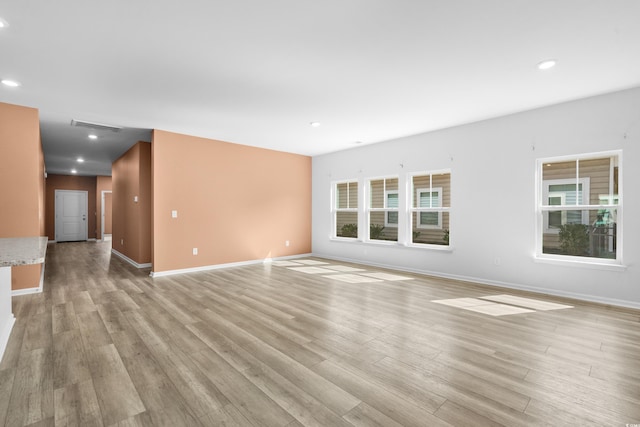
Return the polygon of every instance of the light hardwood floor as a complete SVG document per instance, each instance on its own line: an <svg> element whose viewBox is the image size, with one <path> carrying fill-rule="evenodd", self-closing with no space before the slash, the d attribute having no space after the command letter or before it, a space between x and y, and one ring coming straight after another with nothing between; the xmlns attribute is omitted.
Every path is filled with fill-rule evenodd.
<svg viewBox="0 0 640 427"><path fill-rule="evenodd" d="M147 426L151 425L358 426L608 425L617 426L640 422L640 312L390 271L413 280L348 283L275 265L258 265L154 279L109 254L109 243L61 243L48 248L44 293L13 298L16 323L0 368L0 426ZM431 302L440 299L487 296L504 293L571 305L575 308L495 317ZM358 266L370 273L381 269ZM325 260L331 266L348 264Z"/></svg>

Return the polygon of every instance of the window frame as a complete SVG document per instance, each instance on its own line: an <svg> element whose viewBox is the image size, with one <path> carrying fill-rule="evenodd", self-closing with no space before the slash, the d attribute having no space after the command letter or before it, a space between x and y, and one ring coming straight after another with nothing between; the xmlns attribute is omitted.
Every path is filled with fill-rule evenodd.
<svg viewBox="0 0 640 427"><path fill-rule="evenodd" d="M397 235L396 240L375 239L371 239L370 233L371 221L371 212L384 212L384 227L387 227L388 212L396 212L398 216L398 222L400 222L400 177L397 175L389 175L387 176L383 176L371 177L366 179L365 190L366 188L364 207L364 212L366 220L365 235L366 236L365 241L369 243L382 244L398 244L400 239L398 223L389 227L397 229ZM375 181L383 181L383 207L379 208L375 208L371 206L373 203L373 198L371 188L371 184ZM394 208L388 207L387 193L398 193L398 206ZM386 190L387 180L397 180L397 190Z"/></svg>
<svg viewBox="0 0 640 427"><path fill-rule="evenodd" d="M406 202L406 220L407 246L419 248L425 248L451 251L452 247L451 233L449 236L448 244L444 245L431 243L413 243L413 215L416 214L418 218L416 228L420 229L443 230L443 213L449 214L449 232L451 229L451 207L453 196L452 170L448 168L435 170L414 172L407 175L407 186L409 198ZM419 201L419 195L418 190L428 191L431 195L436 190L440 190L440 207L414 207L414 197ZM433 175L449 174L449 195L450 201L449 206L442 206L444 203L444 191L443 187L433 187ZM420 212L438 212L438 227L426 225L423 227L420 226ZM429 176L429 187L414 187L414 177Z"/></svg>
<svg viewBox="0 0 640 427"><path fill-rule="evenodd" d="M331 198L332 230L330 236L331 239L336 239L350 241L358 240L360 235L360 230L359 226L355 237L338 236L337 232L338 216L339 212L349 212L356 213L356 225L358 225L360 220L360 211L359 207L360 201L360 182L356 179L348 179L350 180L333 181L331 187ZM346 184L347 190L347 194L346 198L347 204L347 208L340 208L338 201L339 194L337 186L342 184ZM350 207L350 184L356 183L356 207Z"/></svg>
<svg viewBox="0 0 640 427"><path fill-rule="evenodd" d="M611 269L625 268L623 261L624 235L623 228L623 200L624 196L623 183L623 150L612 150L610 151L551 157L537 159L536 163L535 186L536 184L535 199L536 220L535 225L535 253L534 257L536 261L563 265L570 264L592 268ZM560 210L565 211L573 210L586 211L599 210L603 209L616 211L616 247L615 258L603 258L591 256L580 256L560 254L543 253L543 244L544 234L553 233L553 229L547 231L548 222L545 225L545 217L548 218L547 212ZM579 184L584 177L580 178L579 161L599 159L607 157L612 158L616 157L618 170L617 177L618 194L613 194L614 170L616 164L610 161L609 178L609 189L610 194L606 196L610 203L594 205L590 204L590 194L587 198L588 204L564 205L548 205L548 186L546 193L544 183L551 180L543 181L545 164L572 161L576 161L576 180L570 179ZM584 194L588 194L583 184L583 200L585 199ZM602 196L598 196L600 201Z"/></svg>

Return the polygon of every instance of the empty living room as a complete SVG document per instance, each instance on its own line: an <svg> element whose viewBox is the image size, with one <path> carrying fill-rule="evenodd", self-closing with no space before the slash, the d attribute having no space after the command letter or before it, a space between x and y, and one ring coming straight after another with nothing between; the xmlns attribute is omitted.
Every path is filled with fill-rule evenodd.
<svg viewBox="0 0 640 427"><path fill-rule="evenodd" d="M127 2L119 0L101 4L72 0L61 2L4 2L0 10L0 426L583 426L640 426L640 101L640 3L633 0L506 1L349 1Z"/></svg>

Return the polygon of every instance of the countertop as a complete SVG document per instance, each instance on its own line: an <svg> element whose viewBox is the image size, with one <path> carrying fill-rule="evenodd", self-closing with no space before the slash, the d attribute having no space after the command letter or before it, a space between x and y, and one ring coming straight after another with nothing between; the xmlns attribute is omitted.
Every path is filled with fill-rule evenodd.
<svg viewBox="0 0 640 427"><path fill-rule="evenodd" d="M0 267L16 266L21 265L37 264L44 263L48 239L47 237L25 237L23 238L0 238Z"/></svg>

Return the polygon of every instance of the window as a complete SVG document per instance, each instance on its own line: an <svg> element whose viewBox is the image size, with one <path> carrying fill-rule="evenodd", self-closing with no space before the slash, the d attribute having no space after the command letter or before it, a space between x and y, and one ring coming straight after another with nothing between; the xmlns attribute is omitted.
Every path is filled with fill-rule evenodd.
<svg viewBox="0 0 640 427"><path fill-rule="evenodd" d="M542 258L571 260L574 256L583 260L596 259L600 263L621 263L621 253L620 249L622 222L622 199L620 177L620 151L608 153L551 159L542 159L538 161L539 188L538 193L538 208L537 255Z"/></svg>
<svg viewBox="0 0 640 427"><path fill-rule="evenodd" d="M449 171L442 171L412 175L411 179L412 197L411 207L409 211L411 228L411 244L449 245L450 224L449 220L450 202L450 185L451 175Z"/></svg>
<svg viewBox="0 0 640 427"><path fill-rule="evenodd" d="M334 228L334 237L349 238L357 239L358 235L358 181L343 182L335 183L334 188L333 202Z"/></svg>
<svg viewBox="0 0 640 427"><path fill-rule="evenodd" d="M368 211L369 231L368 240L398 241L398 214L399 204L398 177L374 179L369 181L369 207Z"/></svg>

